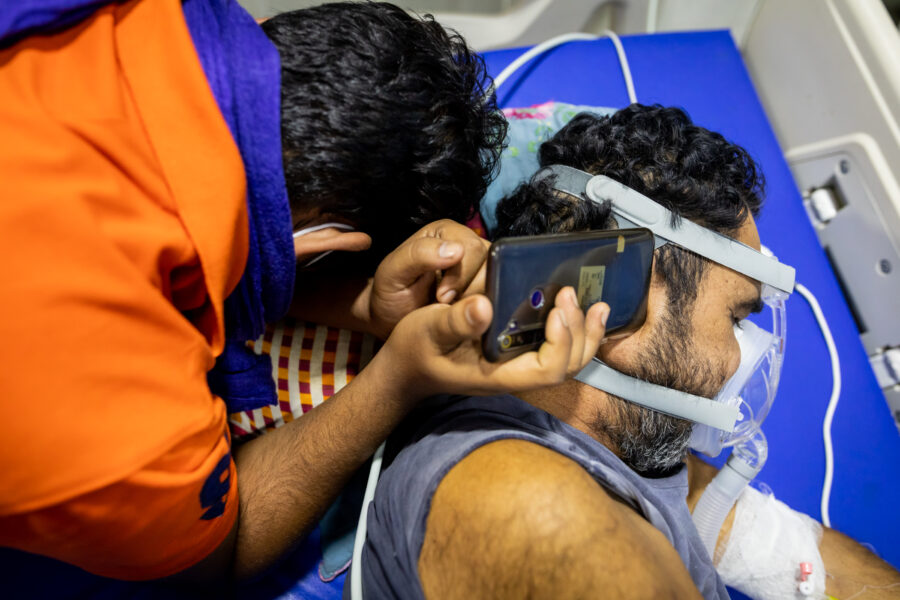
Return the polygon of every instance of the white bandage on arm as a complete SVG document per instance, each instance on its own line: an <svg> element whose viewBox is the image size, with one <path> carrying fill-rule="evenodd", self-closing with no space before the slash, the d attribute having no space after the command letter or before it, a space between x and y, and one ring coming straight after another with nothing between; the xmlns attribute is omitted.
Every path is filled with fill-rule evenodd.
<svg viewBox="0 0 900 600"><path fill-rule="evenodd" d="M736 503L735 520L728 540L723 549L716 552L716 567L725 584L757 600L825 598L825 568L818 546L822 536L822 526L812 518L793 510L772 496L747 487ZM806 577L807 581L803 588L806 593L801 592L801 563L812 565L812 573Z"/></svg>

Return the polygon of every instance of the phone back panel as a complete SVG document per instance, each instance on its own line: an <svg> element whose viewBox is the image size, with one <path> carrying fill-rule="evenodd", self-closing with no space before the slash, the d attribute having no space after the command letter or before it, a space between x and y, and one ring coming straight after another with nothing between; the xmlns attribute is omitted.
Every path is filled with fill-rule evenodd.
<svg viewBox="0 0 900 600"><path fill-rule="evenodd" d="M611 311L607 323L607 337L619 337L631 333L642 325L646 317L646 306L654 246L652 233L646 229L624 229L499 239L493 243L488 258L486 292L494 307L494 320L483 338L484 355L491 361L502 361L536 348L543 342L546 318L554 304L556 293L565 286L574 287L582 309L586 311L594 303L604 301L610 305Z"/></svg>

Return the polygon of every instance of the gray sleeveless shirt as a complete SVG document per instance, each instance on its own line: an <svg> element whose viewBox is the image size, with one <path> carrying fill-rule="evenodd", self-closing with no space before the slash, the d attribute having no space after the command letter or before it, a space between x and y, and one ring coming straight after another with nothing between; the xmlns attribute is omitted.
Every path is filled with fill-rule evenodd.
<svg viewBox="0 0 900 600"><path fill-rule="evenodd" d="M386 458L399 449L382 475L367 520L368 533L362 557L362 580L366 600L389 598L424 600L417 567L432 497L439 483L452 467L477 448L499 439L519 439L545 446L577 462L600 484L630 504L671 542L704 598L728 599L728 594L697 534L686 504L688 488L686 466L670 477L655 479L641 477L599 442L548 414L512 396L460 398L443 396L431 399L408 419L392 437Z"/></svg>

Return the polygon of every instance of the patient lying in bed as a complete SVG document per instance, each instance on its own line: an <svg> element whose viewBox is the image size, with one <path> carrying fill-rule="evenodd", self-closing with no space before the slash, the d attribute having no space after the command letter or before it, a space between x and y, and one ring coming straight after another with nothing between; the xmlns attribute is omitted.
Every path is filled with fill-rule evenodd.
<svg viewBox="0 0 900 600"><path fill-rule="evenodd" d="M554 597L565 597L564 589L617 585L629 574L641 581L628 589L638 597L649 592L722 595L721 582L696 546L688 511L716 471L696 459L674 466L659 477L645 477L622 462L614 446L573 417L582 394L571 381L559 389L521 396L532 405L515 398L437 399L410 418L394 438L388 459L397 458L384 476L369 522L370 534L362 568L369 596L412 597L501 593L527 593L551 586ZM270 354L278 381L279 404L231 416L232 434L240 438L301 416L347 383L373 354L374 338L345 330L286 320L255 342L255 351ZM580 214L538 186L526 186L505 202L499 212L503 223L497 235L515 234L524 223L516 217L554 223L546 231L585 229L608 226L603 214ZM590 154L598 151L594 140L585 139L603 120L584 116L557 138L555 162L569 161L587 170L613 167ZM629 140L645 130L658 109L635 109L617 118L608 153L625 155ZM860 556L887 582L894 572L838 534L827 530L821 548L827 565L833 565L838 554ZM603 563L597 569L572 569L580 557L570 545L579 539L587 544L579 559L591 557ZM629 546L640 545L638 554L618 548L612 527L632 530ZM677 113L665 112L675 136L679 127L704 136L712 134L679 120ZM517 116L544 123L555 117L552 105ZM654 418L644 413L637 416L620 408L616 414L625 420L624 430ZM838 575L829 579L831 589L857 590L862 586ZM523 547L548 560L537 566L520 555ZM495 185L511 190L510 180L502 178ZM616 418L609 417L606 432L615 431ZM648 560L654 564L653 577L646 577ZM429 482L421 490L412 480ZM603 580L574 574L588 572ZM547 138L557 128L544 127ZM563 113L561 125L573 116ZM639 181L627 183L641 190ZM651 433L661 425L648 425Z"/></svg>
<svg viewBox="0 0 900 600"><path fill-rule="evenodd" d="M365 594L376 598L595 597L598 591L615 598L685 597L728 598L725 584L699 538L689 512L715 470L694 460L684 464L692 423L640 407L571 379L554 387L510 396L433 398L408 418L389 441L384 471L368 516L368 532L360 570ZM613 178L650 197L664 199L668 208L706 226L710 211L731 224L720 232L759 248L754 220L762 200L756 166L743 149L694 124L680 110L633 105L610 117L580 114L540 149L540 165L561 164ZM710 398L728 377L717 340L731 333L737 297L750 281L737 285L734 272L676 247L666 246L655 253L647 322L635 335L601 346L600 355L607 364L636 377ZM501 202L497 211L497 236L611 228L609 208L555 193L546 181L532 181ZM872 585L900 580L894 570L839 534L826 529L820 548L830 579L819 573L816 594L858 592L854 570L864 563ZM821 529L810 520L752 490L744 494L791 523L792 533L811 539L814 552ZM772 580L776 592L790 598L797 590L793 564L767 564L765 555L759 563L745 565L759 578ZM855 563L853 569L841 570L850 555ZM731 544L726 531L718 544Z"/></svg>

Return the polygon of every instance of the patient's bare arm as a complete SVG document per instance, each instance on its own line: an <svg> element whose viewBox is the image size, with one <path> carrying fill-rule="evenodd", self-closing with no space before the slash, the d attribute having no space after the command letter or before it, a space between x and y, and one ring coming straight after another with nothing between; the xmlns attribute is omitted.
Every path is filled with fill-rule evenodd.
<svg viewBox="0 0 900 600"><path fill-rule="evenodd" d="M826 589L827 593L841 600L853 596L860 600L876 600L892 598L900 598L900 574L890 565L852 539L839 532L825 527L820 549L827 573L826 580Z"/></svg>
<svg viewBox="0 0 900 600"><path fill-rule="evenodd" d="M830 528L825 528L819 547L826 570L826 593L840 600L852 596L861 600L876 600L900 597L900 574L889 564L852 539ZM693 509L703 492L718 470L697 457L689 456L687 461L688 465L690 490L688 498L689 509ZM728 540L734 520L735 509L732 510L724 523L717 542L720 549Z"/></svg>
<svg viewBox="0 0 900 600"><path fill-rule="evenodd" d="M479 448L454 467L442 481L434 496L418 567L424 593L431 600L483 598L585 598L589 597L632 598L699 598L698 592L676 551L660 532L629 507L606 492L575 462L546 448L520 440L502 440Z"/></svg>

